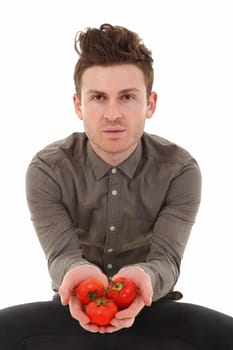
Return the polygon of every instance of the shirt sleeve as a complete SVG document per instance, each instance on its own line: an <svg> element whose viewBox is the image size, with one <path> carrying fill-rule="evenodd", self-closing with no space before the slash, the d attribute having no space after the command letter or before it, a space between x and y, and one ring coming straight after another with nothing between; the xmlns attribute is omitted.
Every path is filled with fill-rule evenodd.
<svg viewBox="0 0 233 350"><path fill-rule="evenodd" d="M39 240L47 259L49 272L52 279L52 287L55 291L59 288L64 276L68 270L77 265L89 263L82 256L82 251L80 247L78 238L75 232L72 221L67 210L62 202L62 197L61 190L54 173L51 168L38 158L28 166L26 177L26 193L27 201L31 216L32 221Z"/></svg>
<svg viewBox="0 0 233 350"><path fill-rule="evenodd" d="M160 299L172 290L178 279L180 271L180 266L184 251L200 204L201 194L201 173L198 165L195 160L191 159L185 164L182 167L178 173L171 182L166 195L164 204L154 225L151 242L150 252L146 262L137 265L142 267L151 277L154 292L153 301Z"/></svg>

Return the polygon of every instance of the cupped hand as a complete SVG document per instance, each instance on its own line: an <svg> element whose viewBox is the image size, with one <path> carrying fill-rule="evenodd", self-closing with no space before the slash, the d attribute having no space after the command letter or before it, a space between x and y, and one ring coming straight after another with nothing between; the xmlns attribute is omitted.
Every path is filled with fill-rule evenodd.
<svg viewBox="0 0 233 350"><path fill-rule="evenodd" d="M150 306L152 301L153 291L151 280L150 276L139 266L128 266L121 269L117 274L112 277L113 280L122 277L128 278L132 280L136 284L137 288L137 295L135 299L129 307L118 312L117 312L110 325L105 328L105 332L114 332L119 330L123 328L128 328L132 326L134 322L136 317L145 305Z"/></svg>
<svg viewBox="0 0 233 350"><path fill-rule="evenodd" d="M146 273L144 269L138 266L133 265L131 266L127 266L119 270L117 274L112 277L113 280L118 278L121 277L129 278L130 279L136 284L137 288L137 294L141 296L143 301L146 306L150 306L152 302L153 290L151 279L148 273Z"/></svg>
<svg viewBox="0 0 233 350"><path fill-rule="evenodd" d="M83 280L89 278L99 278L107 289L108 283L108 279L99 268L94 265L87 264L76 267L68 272L64 277L63 281L59 289L59 293L61 297L62 304L65 305L69 304L70 312L73 318L77 320L84 329L91 332L110 333L115 332L123 328L128 328L132 326L136 317L145 305L149 306L151 305L153 292L150 276L139 266L128 266L120 270L117 274L112 277L113 280L119 277L123 277L131 279L137 285L137 296L131 305L127 308L117 312L110 325L106 326L99 326L91 323L89 318L84 311L83 306L74 293L76 286Z"/></svg>
<svg viewBox="0 0 233 350"><path fill-rule="evenodd" d="M70 312L73 318L77 320L83 328L92 332L97 332L102 330L98 328L99 327L89 323L90 322L89 318L84 311L84 307L78 299L75 290L78 284L82 281L89 278L96 278L100 280L104 284L105 288L108 286L108 279L106 275L104 275L100 269L94 265L85 264L87 265L82 265L75 267L69 271L67 273L64 277L61 285L59 289L59 292L61 299L62 304L65 305L69 304Z"/></svg>

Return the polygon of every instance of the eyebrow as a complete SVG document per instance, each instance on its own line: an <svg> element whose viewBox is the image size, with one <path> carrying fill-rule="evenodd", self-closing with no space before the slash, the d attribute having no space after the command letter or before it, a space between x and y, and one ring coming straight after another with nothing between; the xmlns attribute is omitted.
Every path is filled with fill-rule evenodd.
<svg viewBox="0 0 233 350"><path fill-rule="evenodd" d="M121 90L120 89L119 94L130 93L135 92L139 92L140 90L136 88L128 88L126 89ZM88 94L97 94L106 95L106 92L100 91L101 90L90 89L92 90L88 90L87 93Z"/></svg>

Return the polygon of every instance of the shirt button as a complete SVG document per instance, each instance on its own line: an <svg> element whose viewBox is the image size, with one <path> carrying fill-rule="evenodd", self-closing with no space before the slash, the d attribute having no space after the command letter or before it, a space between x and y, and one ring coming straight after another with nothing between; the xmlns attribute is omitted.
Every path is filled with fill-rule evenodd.
<svg viewBox="0 0 233 350"><path fill-rule="evenodd" d="M111 248L110 248L108 249L108 253L110 253L114 250Z"/></svg>
<svg viewBox="0 0 233 350"><path fill-rule="evenodd" d="M112 168L112 172L114 175L117 171L117 169L116 168Z"/></svg>
<svg viewBox="0 0 233 350"><path fill-rule="evenodd" d="M110 231L115 231L115 226L110 226Z"/></svg>
<svg viewBox="0 0 233 350"><path fill-rule="evenodd" d="M118 192L116 191L118 190L112 190L112 195L115 196L116 196Z"/></svg>
<svg viewBox="0 0 233 350"><path fill-rule="evenodd" d="M112 264L108 264L107 267L108 269L112 269Z"/></svg>

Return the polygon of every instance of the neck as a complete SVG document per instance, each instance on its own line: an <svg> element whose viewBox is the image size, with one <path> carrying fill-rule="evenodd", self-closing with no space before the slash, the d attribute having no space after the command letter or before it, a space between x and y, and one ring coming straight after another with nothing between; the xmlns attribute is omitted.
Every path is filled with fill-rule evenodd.
<svg viewBox="0 0 233 350"><path fill-rule="evenodd" d="M107 152L99 147L94 143L90 142L92 148L99 157L112 166L117 166L127 159L128 159L130 155L134 152L137 146L137 143L132 145L127 149L122 151L123 152Z"/></svg>

